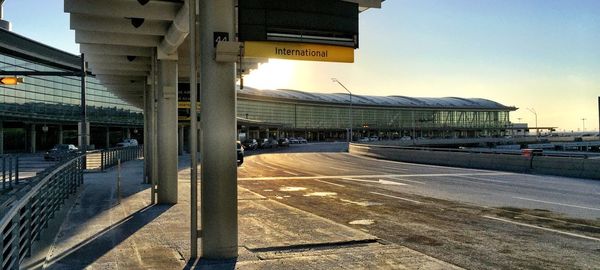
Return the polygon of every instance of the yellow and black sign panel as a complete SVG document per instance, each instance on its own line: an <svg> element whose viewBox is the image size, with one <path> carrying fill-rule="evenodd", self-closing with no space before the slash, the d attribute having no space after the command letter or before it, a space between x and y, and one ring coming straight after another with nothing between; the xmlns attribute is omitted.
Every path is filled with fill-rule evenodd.
<svg viewBox="0 0 600 270"><path fill-rule="evenodd" d="M255 58L273 58L293 60L318 61L331 62L335 62L354 63L354 48L341 46L301 43L279 42L262 42L246 41L244 44L244 57Z"/></svg>

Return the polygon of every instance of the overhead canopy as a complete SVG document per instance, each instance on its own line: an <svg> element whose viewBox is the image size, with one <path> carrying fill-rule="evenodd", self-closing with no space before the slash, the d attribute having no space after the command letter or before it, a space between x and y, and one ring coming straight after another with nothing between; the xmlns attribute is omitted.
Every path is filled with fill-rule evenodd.
<svg viewBox="0 0 600 270"><path fill-rule="evenodd" d="M178 54L179 79L187 80L189 67L189 42L188 38L189 28L189 14L185 0L64 0L64 11L70 14L70 28L74 30L76 42L80 44L80 52L84 53L90 71L112 92L126 101L137 107L143 107L143 93L147 79L151 69L151 57L156 48L159 55ZM342 0L349 2L357 3L361 12L369 8L380 8L382 0ZM253 59L244 62L242 69L245 73L257 67L259 63L268 61L265 59Z"/></svg>

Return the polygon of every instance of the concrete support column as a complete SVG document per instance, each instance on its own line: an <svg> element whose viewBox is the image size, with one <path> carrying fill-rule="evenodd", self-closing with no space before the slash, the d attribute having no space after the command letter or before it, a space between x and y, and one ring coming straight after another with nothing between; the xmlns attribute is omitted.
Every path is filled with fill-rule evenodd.
<svg viewBox="0 0 600 270"><path fill-rule="evenodd" d="M158 157L161 159L157 162L161 167L158 173L157 203L161 204L176 204L178 199L177 180L177 170L178 162L177 151L178 147L177 128L178 121L177 116L177 60L159 60L158 67L159 72L157 106L158 104L157 121L157 125Z"/></svg>
<svg viewBox="0 0 600 270"><path fill-rule="evenodd" d="M106 129L105 136L106 140L105 144L106 148L110 148L110 127L107 126Z"/></svg>
<svg viewBox="0 0 600 270"><path fill-rule="evenodd" d="M127 139L131 139L131 130L130 128L126 128L125 131L125 136Z"/></svg>
<svg viewBox="0 0 600 270"><path fill-rule="evenodd" d="M201 48L201 90L202 161L201 202L202 252L201 257L208 260L231 259L238 257L237 181L237 171L235 146L236 130L236 101L235 78L235 64L231 62L218 62L214 60L215 53L214 32L226 32L231 40L235 38L234 19L234 1L212 0L199 1L200 7L199 17Z"/></svg>
<svg viewBox="0 0 600 270"><path fill-rule="evenodd" d="M30 149L31 153L35 153L37 149L36 148L36 126L35 124L31 124L30 129Z"/></svg>
<svg viewBox="0 0 600 270"><path fill-rule="evenodd" d="M183 155L184 151L184 126L179 126L178 131L178 155Z"/></svg>
<svg viewBox="0 0 600 270"><path fill-rule="evenodd" d="M144 154L144 177L143 182L147 184L151 183L150 179L151 175L151 154L150 146L151 148L150 130L151 126L150 122L151 116L151 108L149 92L150 88L147 84L144 93L144 109L143 113L144 119L144 125L143 129L144 135L144 144L143 148Z"/></svg>
<svg viewBox="0 0 600 270"><path fill-rule="evenodd" d="M79 122L78 125L78 135L79 133L78 140L78 145L79 149L83 149L84 144L85 142L85 146L88 146L90 143L90 137L89 132L87 132L85 133L85 137L81 134L83 134L82 126L83 128L82 122ZM89 122L86 122L86 130L90 131L90 127Z"/></svg>
<svg viewBox="0 0 600 270"><path fill-rule="evenodd" d="M0 155L4 154L4 134L3 121L0 121Z"/></svg>
<svg viewBox="0 0 600 270"><path fill-rule="evenodd" d="M58 142L59 144L63 144L64 142L64 138L63 125L58 125Z"/></svg>

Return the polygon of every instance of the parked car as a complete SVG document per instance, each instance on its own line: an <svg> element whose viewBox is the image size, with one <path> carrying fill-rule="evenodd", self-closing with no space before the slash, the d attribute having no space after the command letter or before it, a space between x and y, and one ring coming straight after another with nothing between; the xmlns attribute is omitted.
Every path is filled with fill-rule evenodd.
<svg viewBox="0 0 600 270"><path fill-rule="evenodd" d="M237 159L237 165L239 166L243 164L244 158L244 148L240 142L241 141L237 141L236 143Z"/></svg>
<svg viewBox="0 0 600 270"><path fill-rule="evenodd" d="M304 144L308 143L307 142L307 140L302 137L297 137L297 141L298 139L299 143Z"/></svg>
<svg viewBox="0 0 600 270"><path fill-rule="evenodd" d="M365 137L361 138L357 141L360 142L369 142L369 138Z"/></svg>
<svg viewBox="0 0 600 270"><path fill-rule="evenodd" d="M292 144L298 144L301 142L297 141L299 140L293 137L292 137L290 138L289 139L289 143Z"/></svg>
<svg viewBox="0 0 600 270"><path fill-rule="evenodd" d="M278 142L277 141L273 139L265 138L264 140L263 138L259 145L259 147L264 149L269 148L273 148L278 146Z"/></svg>
<svg viewBox="0 0 600 270"><path fill-rule="evenodd" d="M371 136L370 138L369 136L369 141L378 141L379 139L379 137L377 136Z"/></svg>
<svg viewBox="0 0 600 270"><path fill-rule="evenodd" d="M138 146L138 143L136 139L125 139L121 142L117 143L117 147L125 147Z"/></svg>
<svg viewBox="0 0 600 270"><path fill-rule="evenodd" d="M256 139L246 139L242 144L244 148L244 149L251 150L256 150L258 147L258 141L257 143Z"/></svg>
<svg viewBox="0 0 600 270"><path fill-rule="evenodd" d="M409 136L404 136L400 138L400 140L409 141L407 140L411 140L413 139Z"/></svg>
<svg viewBox="0 0 600 270"><path fill-rule="evenodd" d="M70 155L76 153L79 149L75 146L72 144L57 144L51 149L45 153L44 158L46 160L59 160L69 156Z"/></svg>
<svg viewBox="0 0 600 270"><path fill-rule="evenodd" d="M283 147L289 147L290 143L288 139L286 138L280 138L278 141L278 146Z"/></svg>

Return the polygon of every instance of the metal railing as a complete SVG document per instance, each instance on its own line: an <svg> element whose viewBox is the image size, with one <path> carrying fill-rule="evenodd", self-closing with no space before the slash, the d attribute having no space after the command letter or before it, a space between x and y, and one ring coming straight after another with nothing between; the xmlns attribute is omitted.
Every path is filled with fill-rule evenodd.
<svg viewBox="0 0 600 270"><path fill-rule="evenodd" d="M91 151L87 153L86 162L86 171L102 171L113 166L117 165L118 160L121 160L121 162L133 160L143 157L143 145L137 145L139 146L121 147L113 148Z"/></svg>
<svg viewBox="0 0 600 270"><path fill-rule="evenodd" d="M13 185L19 185L19 157L16 155L0 155L0 164L2 172L0 176L2 179L2 190L12 189Z"/></svg>
<svg viewBox="0 0 600 270"><path fill-rule="evenodd" d="M4 197L0 205L0 269L18 269L23 260L30 255L33 241L38 240L43 229L47 227L50 220L70 195L76 193L77 189L83 182L83 165L84 155L78 155L59 163L34 176L27 185Z"/></svg>

